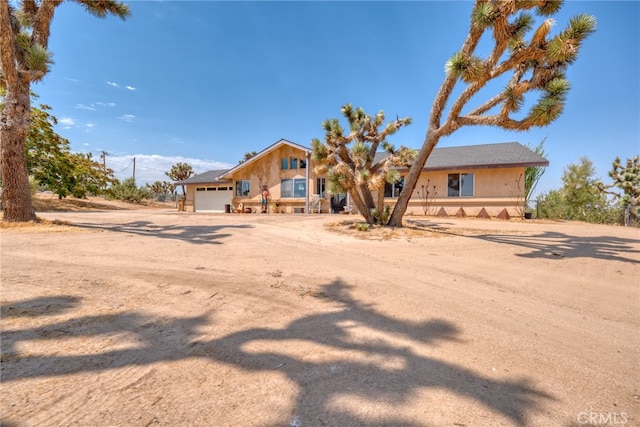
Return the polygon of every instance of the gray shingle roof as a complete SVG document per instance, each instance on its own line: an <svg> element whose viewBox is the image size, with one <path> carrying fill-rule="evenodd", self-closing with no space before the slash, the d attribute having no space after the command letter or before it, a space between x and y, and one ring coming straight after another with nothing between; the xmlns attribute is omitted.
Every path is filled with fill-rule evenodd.
<svg viewBox="0 0 640 427"><path fill-rule="evenodd" d="M548 166L549 162L529 149L516 142L509 143L501 143L456 147L436 148L428 160L425 166L426 169L434 169L472 167L507 167L530 166Z"/></svg>
<svg viewBox="0 0 640 427"><path fill-rule="evenodd" d="M548 161L531 150L516 142L509 143L501 143L452 147L435 148L425 165L424 170L480 169L489 168L523 167L537 167L550 165ZM229 180L222 180L218 178L238 166L228 170L214 170L205 172L175 183L176 185L229 183ZM376 161L384 157L387 153L377 153ZM285 140L281 140L264 150L265 151L281 142L291 143Z"/></svg>
<svg viewBox="0 0 640 427"><path fill-rule="evenodd" d="M176 185L199 184L229 183L229 180L219 180L218 177L228 171L225 168L224 170L213 170L209 171L199 174L193 176L185 180L173 183Z"/></svg>
<svg viewBox="0 0 640 427"><path fill-rule="evenodd" d="M501 143L466 146L435 148L426 163L424 170L475 169L492 168L548 166L549 162L544 158L538 155L531 150L516 142ZM376 156L376 160L385 156L385 153L380 153Z"/></svg>

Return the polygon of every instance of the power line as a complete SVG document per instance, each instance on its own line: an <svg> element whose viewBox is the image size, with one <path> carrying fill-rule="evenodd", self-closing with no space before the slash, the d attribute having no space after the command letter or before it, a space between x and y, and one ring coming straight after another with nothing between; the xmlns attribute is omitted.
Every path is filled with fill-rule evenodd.
<svg viewBox="0 0 640 427"><path fill-rule="evenodd" d="M135 159L135 157L126 167L121 170L117 172L113 172L116 174L122 173L122 172L126 170L134 163Z"/></svg>

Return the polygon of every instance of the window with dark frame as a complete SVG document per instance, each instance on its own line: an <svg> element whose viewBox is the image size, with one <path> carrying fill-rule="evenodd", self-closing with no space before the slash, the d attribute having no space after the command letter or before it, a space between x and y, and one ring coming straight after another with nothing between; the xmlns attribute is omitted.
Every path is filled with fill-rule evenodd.
<svg viewBox="0 0 640 427"><path fill-rule="evenodd" d="M447 185L447 197L473 197L474 193L474 173L456 173L454 174L448 174Z"/></svg>
<svg viewBox="0 0 640 427"><path fill-rule="evenodd" d="M316 181L315 193L320 195L321 198L325 198L326 194L326 179L324 178L317 178Z"/></svg>
<svg viewBox="0 0 640 427"><path fill-rule="evenodd" d="M238 197L245 197L249 196L250 192L250 181L248 180L240 180L236 181L236 191L235 195Z"/></svg>
<svg viewBox="0 0 640 427"><path fill-rule="evenodd" d="M400 193L402 190L404 186L404 177L400 177L400 178L397 182L393 183L385 183L384 196L384 197L389 198L398 198Z"/></svg>

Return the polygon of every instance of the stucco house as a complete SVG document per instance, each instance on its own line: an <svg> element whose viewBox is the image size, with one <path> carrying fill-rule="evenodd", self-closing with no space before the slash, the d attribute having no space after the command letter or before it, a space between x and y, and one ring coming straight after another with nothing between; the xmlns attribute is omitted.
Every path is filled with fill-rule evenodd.
<svg viewBox="0 0 640 427"><path fill-rule="evenodd" d="M185 210L199 212L261 212L265 210L269 213L332 213L353 212L355 207L350 206L348 195L342 194L330 194L326 177L315 174L311 156L312 149L287 140L281 139L248 160L230 169L209 171L175 183L186 187ZM524 192L524 171L526 167L547 167L549 162L518 142L439 148L435 148L423 169L406 213L410 215L470 216L507 218L522 215ZM402 189L403 179L385 188L385 203L392 205ZM408 173L408 169L398 169L401 175Z"/></svg>

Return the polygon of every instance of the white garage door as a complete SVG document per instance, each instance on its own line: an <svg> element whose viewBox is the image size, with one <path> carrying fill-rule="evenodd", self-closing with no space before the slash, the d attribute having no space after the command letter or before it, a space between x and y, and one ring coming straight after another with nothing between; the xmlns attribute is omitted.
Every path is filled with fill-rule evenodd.
<svg viewBox="0 0 640 427"><path fill-rule="evenodd" d="M225 205L231 203L232 195L232 187L222 186L220 187L200 187L196 188L195 199L195 212L225 212Z"/></svg>

